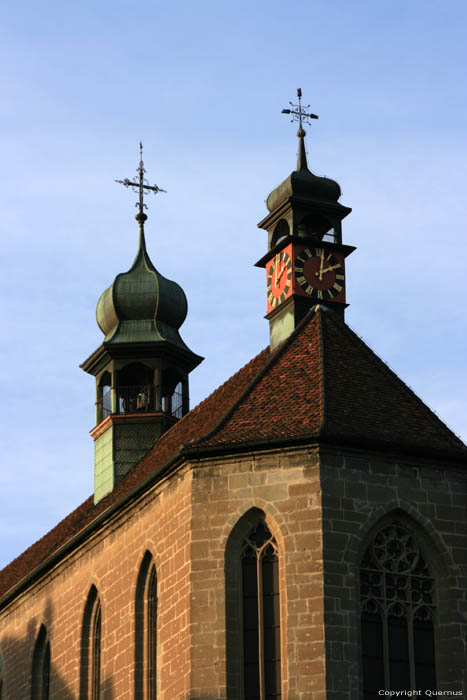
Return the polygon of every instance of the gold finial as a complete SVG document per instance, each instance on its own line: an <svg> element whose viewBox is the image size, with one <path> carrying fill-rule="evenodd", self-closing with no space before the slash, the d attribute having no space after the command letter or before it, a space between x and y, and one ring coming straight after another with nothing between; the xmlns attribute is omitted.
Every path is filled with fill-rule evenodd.
<svg viewBox="0 0 467 700"><path fill-rule="evenodd" d="M140 144L140 159L139 166L136 171L139 176L139 182L133 182L126 178L123 180L115 180L126 187L131 187L135 192L139 192L139 200L134 206L139 207L139 211L135 218L141 225L147 219L147 215L144 213L144 209L147 209L147 205L144 202L144 190L151 191L155 193L162 192L167 192L156 185L150 186L144 175L146 171L144 167L143 156L143 146L141 141Z"/></svg>

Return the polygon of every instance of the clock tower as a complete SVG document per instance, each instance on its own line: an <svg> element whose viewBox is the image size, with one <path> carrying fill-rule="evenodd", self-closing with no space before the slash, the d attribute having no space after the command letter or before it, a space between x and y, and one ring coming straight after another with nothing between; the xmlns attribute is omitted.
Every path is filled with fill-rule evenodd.
<svg viewBox="0 0 467 700"><path fill-rule="evenodd" d="M268 196L267 203L269 213L257 226L268 231L268 252L255 264L266 269L267 293L267 318L270 324L270 347L274 348L289 336L311 306L321 304L332 308L342 316L346 307L345 259L356 247L342 244L342 221L352 210L338 202L342 192L337 182L328 178L314 175L308 168L304 139L306 134L302 124L318 117L301 104L301 90L297 89L298 105L290 103L292 108L282 110L300 124L297 133L299 141L297 169Z"/></svg>

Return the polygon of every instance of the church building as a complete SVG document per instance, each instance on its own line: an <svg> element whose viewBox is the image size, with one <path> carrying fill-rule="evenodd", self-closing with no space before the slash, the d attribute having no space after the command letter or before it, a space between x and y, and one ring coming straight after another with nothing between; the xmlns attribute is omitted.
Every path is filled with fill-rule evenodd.
<svg viewBox="0 0 467 700"><path fill-rule="evenodd" d="M467 595L466 446L346 324L346 262L356 248L344 241L342 223L352 210L340 203L341 189L335 180L314 175L307 164L304 123L315 116L304 111L299 90L297 105L286 111L299 123L297 168L267 197L267 216L257 225L266 232L264 255L256 264L265 271L265 296L271 343L195 408L189 407L189 376L204 359L185 344L179 331L188 311L183 288L163 276L151 261L146 244L144 193L159 190L147 184L141 155L137 181L121 181L139 191L139 244L130 270L118 275L97 303L97 322L104 340L80 367L95 379L94 474L94 493L59 524L0 572L0 700L376 700L394 691L437 692L461 697L467 687Z"/></svg>

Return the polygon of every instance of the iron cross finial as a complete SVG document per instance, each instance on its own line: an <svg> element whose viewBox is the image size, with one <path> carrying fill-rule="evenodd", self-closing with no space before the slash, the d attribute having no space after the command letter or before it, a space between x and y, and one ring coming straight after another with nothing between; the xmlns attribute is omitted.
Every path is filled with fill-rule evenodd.
<svg viewBox="0 0 467 700"><path fill-rule="evenodd" d="M310 109L310 105L302 106L301 102L302 94L301 88L298 88L297 91L298 101L298 105L289 102L293 109L283 109L281 113L287 114L291 114L292 116L291 122L295 121L299 121L299 130L302 130L302 123L310 123L309 119L318 119L318 116L310 112L304 111Z"/></svg>
<svg viewBox="0 0 467 700"><path fill-rule="evenodd" d="M143 156L143 146L141 141L140 144L140 159L139 166L136 170L139 177L139 182L133 182L126 178L123 180L115 180L126 187L131 187L134 192L139 192L139 201L134 205L139 208L139 212L136 217L138 221L143 222L145 221L147 217L144 213L144 209L147 209L147 205L144 202L144 190L151 191L155 193L162 192L167 192L156 185L150 185L144 175L146 171L144 167Z"/></svg>

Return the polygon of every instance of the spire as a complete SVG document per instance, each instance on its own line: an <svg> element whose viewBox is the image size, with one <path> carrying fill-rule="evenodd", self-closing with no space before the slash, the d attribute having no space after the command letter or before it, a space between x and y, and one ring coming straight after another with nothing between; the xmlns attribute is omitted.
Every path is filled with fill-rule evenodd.
<svg viewBox="0 0 467 700"><path fill-rule="evenodd" d="M144 229L144 223L148 218L144 211L148 207L144 202L144 190L151 191L155 194L159 192L167 192L156 185L150 185L144 175L146 171L144 167L143 156L143 145L140 140L140 160L139 165L136 171L138 174L138 182L133 182L126 178L123 180L116 180L116 182L122 184L126 187L131 187L132 190L139 193L139 201L134 205L140 209L135 217L139 225L139 234L138 255L141 252L146 253L146 249Z"/></svg>
<svg viewBox="0 0 467 700"><path fill-rule="evenodd" d="M310 106L309 104L302 108L301 100L302 96L301 88L297 88L298 105L291 102L288 103L295 109L283 109L282 113L293 115L292 116L291 122L298 121L299 123L299 128L297 132L297 136L299 139L299 146L297 162L297 171L308 170L307 160L304 139L306 132L303 127L303 122L308 123L310 119L318 119L318 116L304 110L309 110Z"/></svg>
<svg viewBox="0 0 467 700"><path fill-rule="evenodd" d="M304 139L306 132L301 125L297 132L297 135L299 139L299 147L297 159L297 171L308 170L306 151L305 146Z"/></svg>

